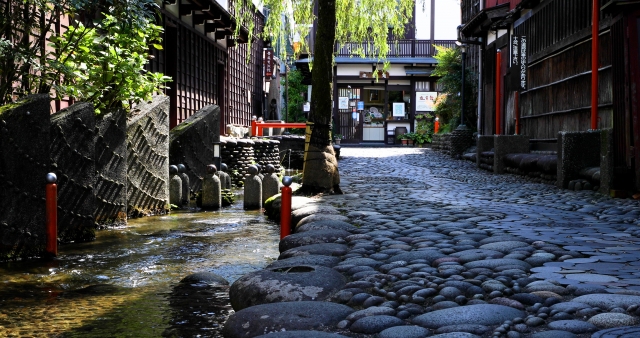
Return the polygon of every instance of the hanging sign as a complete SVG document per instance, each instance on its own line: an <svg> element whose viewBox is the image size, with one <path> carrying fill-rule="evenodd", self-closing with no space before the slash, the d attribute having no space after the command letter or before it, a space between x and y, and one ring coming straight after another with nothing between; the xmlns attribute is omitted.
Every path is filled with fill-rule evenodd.
<svg viewBox="0 0 640 338"><path fill-rule="evenodd" d="M416 92L416 111L435 111L435 101L437 97L438 93L436 92Z"/></svg>
<svg viewBox="0 0 640 338"><path fill-rule="evenodd" d="M265 51L264 64L265 76L266 80L270 80L273 75L273 50L271 49L266 49Z"/></svg>
<svg viewBox="0 0 640 338"><path fill-rule="evenodd" d="M360 110L364 110L364 101L358 101L357 104L357 109Z"/></svg>
<svg viewBox="0 0 640 338"><path fill-rule="evenodd" d="M525 90L527 89L527 40L526 36L521 36L520 39L520 89Z"/></svg>

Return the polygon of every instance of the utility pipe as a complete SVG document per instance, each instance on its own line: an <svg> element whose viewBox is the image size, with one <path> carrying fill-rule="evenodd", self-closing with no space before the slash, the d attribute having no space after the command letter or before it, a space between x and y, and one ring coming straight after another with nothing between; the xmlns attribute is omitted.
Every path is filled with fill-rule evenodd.
<svg viewBox="0 0 640 338"><path fill-rule="evenodd" d="M495 105L495 135L501 135L501 90L500 92L501 86L501 67L502 62L500 49L498 49L496 55L496 79L495 81L496 85L495 92L496 90L495 96L496 100Z"/></svg>
<svg viewBox="0 0 640 338"><path fill-rule="evenodd" d="M598 102L599 82L598 84L599 76L598 72L599 66L599 17L600 11L599 0L593 0L592 42L592 61L591 92L591 129L595 131L598 127L597 123L598 115Z"/></svg>

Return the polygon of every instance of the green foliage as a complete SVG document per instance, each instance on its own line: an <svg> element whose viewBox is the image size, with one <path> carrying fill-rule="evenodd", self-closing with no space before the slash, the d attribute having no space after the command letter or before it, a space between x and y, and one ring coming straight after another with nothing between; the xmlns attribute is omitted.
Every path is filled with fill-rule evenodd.
<svg viewBox="0 0 640 338"><path fill-rule="evenodd" d="M45 48L46 37L53 33L54 23L57 18L56 13L65 13L69 3L63 0L50 1L36 0L6 0L0 4L0 106L9 103L22 96L39 93L48 93L52 79L46 68L49 55ZM23 32L31 32L32 39L25 39Z"/></svg>
<svg viewBox="0 0 640 338"><path fill-rule="evenodd" d="M436 112L443 124L450 124L455 125L459 124L461 105L460 93L462 86L462 73L461 54L458 48L449 48L435 45L437 52L435 56L438 61L433 74L440 77L438 84L444 89L436 100L435 106ZM471 128L475 128L475 124L477 114L476 110L477 94L477 76L467 68L465 72L465 124Z"/></svg>
<svg viewBox="0 0 640 338"><path fill-rule="evenodd" d="M87 27L80 23L76 27L72 27L60 37L51 39L57 51L56 59L51 62L52 67L62 75L64 80L60 83L53 86L58 97L69 96L76 99L93 103L98 114L107 109L120 107L129 108L132 104L151 99L152 95L164 87L163 84L171 79L160 73L153 73L144 69L148 61L148 49L150 45L158 49L162 49L160 35L163 28L154 24L150 20L139 18L139 25L125 25L112 15L105 15L104 19L91 28Z"/></svg>
<svg viewBox="0 0 640 338"><path fill-rule="evenodd" d="M286 99L286 104L288 109L288 113L284 108L280 115L288 122L306 122L307 120L304 115L303 109L303 105L306 101L303 95L307 92L309 86L302 84L303 77L300 71L295 70L287 72L288 80L282 79L280 84L287 90ZM304 129L291 129L290 131L294 133L304 134Z"/></svg>

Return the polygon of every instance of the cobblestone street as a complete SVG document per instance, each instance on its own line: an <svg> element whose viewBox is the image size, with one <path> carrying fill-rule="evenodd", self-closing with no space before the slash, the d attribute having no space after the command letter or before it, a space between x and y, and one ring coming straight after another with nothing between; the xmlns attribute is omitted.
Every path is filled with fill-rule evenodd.
<svg viewBox="0 0 640 338"><path fill-rule="evenodd" d="M335 269L351 277L351 284L336 297L348 305L366 308L372 305L394 308L392 316L412 322L435 333L461 332L483 336L534 337L628 337L640 335L640 328L630 327L638 322L640 299L640 252L640 208L637 201L629 199L613 199L596 193L561 190L549 184L532 183L521 177L512 175L495 175L477 168L474 163L452 159L429 149L413 148L369 148L343 147L340 168L344 197L325 199L349 218L351 223L360 226L348 240L349 252ZM370 326L383 325L384 317L362 323L357 316L340 324L354 333L372 333ZM390 325L381 337L411 337L408 326ZM510 310L523 311L515 320ZM503 305L495 308L483 308L490 305ZM464 304L464 312L455 310ZM450 335L446 337L468 337L464 335ZM381 278L381 272L392 278Z"/></svg>

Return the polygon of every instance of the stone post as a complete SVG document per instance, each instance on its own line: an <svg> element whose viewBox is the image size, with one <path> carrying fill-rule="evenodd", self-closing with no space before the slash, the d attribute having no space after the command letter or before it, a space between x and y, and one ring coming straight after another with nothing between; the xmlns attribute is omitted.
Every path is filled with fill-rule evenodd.
<svg viewBox="0 0 640 338"><path fill-rule="evenodd" d="M264 174L261 172L263 172L262 167L261 165L256 163L255 166L257 167L258 171L257 177L258 176L262 181L264 178Z"/></svg>
<svg viewBox="0 0 640 338"><path fill-rule="evenodd" d="M217 171L217 174L220 180L221 184L221 189L230 189L232 188L232 184L230 175L225 172L229 169L225 163L222 163L219 171Z"/></svg>
<svg viewBox="0 0 640 338"><path fill-rule="evenodd" d="M262 182L258 175L258 169L255 165L251 165L248 170L249 176L246 177L244 181L244 210L254 210L262 208Z"/></svg>
<svg viewBox="0 0 640 338"><path fill-rule="evenodd" d="M169 169L170 175L170 203L179 207L182 205L182 192L183 190L182 185L182 180L178 174L178 167L172 164Z"/></svg>
<svg viewBox="0 0 640 338"><path fill-rule="evenodd" d="M460 158L465 150L470 147L474 144L473 135L473 131L466 127L463 128L459 127L451 132L451 145L450 156L454 158Z"/></svg>
<svg viewBox="0 0 640 338"><path fill-rule="evenodd" d="M266 167L267 174L262 182L262 204L264 205L265 201L269 198L273 196L278 194L282 185L278 177L275 173L275 167L269 163Z"/></svg>
<svg viewBox="0 0 640 338"><path fill-rule="evenodd" d="M221 194L221 184L220 180L216 174L217 170L215 165L207 165L207 173L204 178L203 182L202 197L202 208L209 210L215 210L220 208L222 199Z"/></svg>
<svg viewBox="0 0 640 338"><path fill-rule="evenodd" d="M188 206L189 205L190 195L190 181L189 177L186 172L186 166L183 164L178 164L178 170L179 174L178 174L181 179L182 183L181 204L184 205Z"/></svg>

